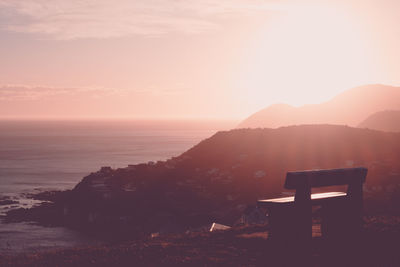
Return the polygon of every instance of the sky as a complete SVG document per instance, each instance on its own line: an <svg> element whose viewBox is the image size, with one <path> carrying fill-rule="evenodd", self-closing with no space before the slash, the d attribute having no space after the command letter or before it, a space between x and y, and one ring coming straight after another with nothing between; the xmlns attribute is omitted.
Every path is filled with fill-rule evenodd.
<svg viewBox="0 0 400 267"><path fill-rule="evenodd" d="M373 83L400 85L400 1L390 0L342 0L297 0L293 1L255 0L114 0L0 0L0 118L73 118L184 119L243 119L255 112L274 103L285 103L296 106L323 102L351 87Z"/></svg>

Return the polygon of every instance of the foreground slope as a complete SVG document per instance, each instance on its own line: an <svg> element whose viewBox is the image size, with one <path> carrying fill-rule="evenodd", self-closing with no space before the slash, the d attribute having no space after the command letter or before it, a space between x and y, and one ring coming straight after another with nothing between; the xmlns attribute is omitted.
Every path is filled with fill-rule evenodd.
<svg viewBox="0 0 400 267"><path fill-rule="evenodd" d="M400 216L376 216L374 217L365 217L364 231L358 241L345 240L339 244L331 243L315 235L311 244L311 257L303 259L293 255L298 251L298 247L279 247L267 238L268 232L266 226L240 227L223 232L204 233L193 233L178 235L166 235L155 238L150 238L109 245L68 249L30 254L25 254L12 257L0 256L0 266L128 266L400 266L400 257L398 250L400 243Z"/></svg>
<svg viewBox="0 0 400 267"><path fill-rule="evenodd" d="M374 85L369 85L353 88L343 92L325 103L305 105L300 107L294 107L284 104L272 105L252 115L239 124L238 128L255 128L262 127L273 128L290 125L311 124L325 124L323 123L333 124L355 126L372 114L383 110L392 109L400 109L400 87L396 87L384 85L376 84Z"/></svg>

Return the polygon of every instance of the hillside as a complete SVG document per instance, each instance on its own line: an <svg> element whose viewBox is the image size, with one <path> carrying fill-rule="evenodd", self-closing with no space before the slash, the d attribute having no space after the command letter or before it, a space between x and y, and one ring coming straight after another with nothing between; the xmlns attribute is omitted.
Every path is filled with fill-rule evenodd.
<svg viewBox="0 0 400 267"><path fill-rule="evenodd" d="M386 110L388 111L383 111L375 113L362 122L357 126L360 128L365 128L383 131L392 132L400 132L400 110Z"/></svg>
<svg viewBox="0 0 400 267"><path fill-rule="evenodd" d="M375 85L369 85L353 88L343 92L325 103L305 105L300 107L294 107L284 104L272 105L250 116L239 124L238 128L257 128L259 127L274 128L291 125L310 124L334 124L341 125L356 126L362 121L372 114L383 110L394 109L400 109L400 87L396 87L377 84Z"/></svg>
<svg viewBox="0 0 400 267"><path fill-rule="evenodd" d="M343 126L321 125L306 125L286 127L275 129L240 129L218 133L200 143L178 157L162 162L135 165L115 170L105 168L86 177L71 191L56 193L45 193L35 197L52 201L30 210L23 209L10 211L6 219L10 221L32 220L47 225L61 225L116 236L119 232L123 237L142 235L146 236L153 232L170 233L206 227L215 221L223 224L232 225L247 221L255 222L252 217L256 200L261 198L281 196L286 171L363 166L369 169L365 191L365 204L368 212L379 211L399 212L399 208L391 204L400 200L400 133L389 133Z"/></svg>

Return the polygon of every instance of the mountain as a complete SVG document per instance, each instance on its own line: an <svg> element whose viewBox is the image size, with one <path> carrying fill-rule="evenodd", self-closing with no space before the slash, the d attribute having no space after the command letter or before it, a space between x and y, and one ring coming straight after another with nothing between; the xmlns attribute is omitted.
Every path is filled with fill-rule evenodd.
<svg viewBox="0 0 400 267"><path fill-rule="evenodd" d="M392 132L400 132L400 110L386 110L388 111L383 111L375 113L362 122L357 126L360 128L365 128L383 131Z"/></svg>
<svg viewBox="0 0 400 267"><path fill-rule="evenodd" d="M46 193L40 198L53 202L31 209L9 210L6 221L30 220L49 225L59 225L114 235L115 231L120 231L121 235L126 236L130 233L147 235L155 232L173 232L205 226L217 222L228 225L233 225L241 218L250 214L259 198L281 197L286 171L364 166L369 169L365 190L366 209L383 211L387 209L399 209L394 203L400 202L400 133L389 133L371 130L331 125L304 125L284 127L276 129L238 129L218 133L198 144L181 155L168 160L154 163L131 165L126 168L113 169L105 167L87 176L72 190L56 194Z"/></svg>
<svg viewBox="0 0 400 267"><path fill-rule="evenodd" d="M370 115L379 111L391 109L400 109L400 87L396 87L378 84L362 86L350 89L338 95L329 101L319 104L312 104L299 107L294 107L284 104L275 104L255 113L240 123L238 128L274 128L291 125L310 124L331 124L355 126Z"/></svg>

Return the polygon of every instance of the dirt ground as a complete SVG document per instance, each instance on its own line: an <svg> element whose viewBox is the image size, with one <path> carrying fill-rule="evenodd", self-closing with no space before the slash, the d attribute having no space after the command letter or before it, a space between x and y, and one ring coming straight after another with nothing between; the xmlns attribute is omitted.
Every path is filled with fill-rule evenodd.
<svg viewBox="0 0 400 267"><path fill-rule="evenodd" d="M313 239L309 247L295 241L283 243L278 243L268 238L268 232L265 226L241 227L229 230L217 232L190 233L179 235L167 235L115 244L96 247L77 248L51 251L34 254L24 254L12 257L6 256L0 256L0 266L145 266L293 266L400 266L400 216L370 216L365 219L364 229L361 236L356 240L342 240L338 242L332 242L321 237L318 226L313 227Z"/></svg>

